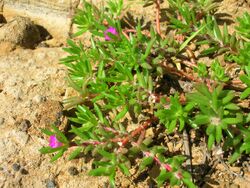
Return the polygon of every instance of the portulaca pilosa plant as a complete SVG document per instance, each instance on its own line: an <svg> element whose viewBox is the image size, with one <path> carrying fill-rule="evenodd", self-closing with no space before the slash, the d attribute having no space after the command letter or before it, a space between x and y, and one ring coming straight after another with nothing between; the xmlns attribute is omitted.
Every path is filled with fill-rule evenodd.
<svg viewBox="0 0 250 188"><path fill-rule="evenodd" d="M249 22L249 18L246 14L243 20L239 18L239 25L236 33L229 34L226 23L222 29L220 29L214 16L217 10L218 3L214 1L198 1L168 0L169 6L169 11L167 15L169 22L166 28L161 27L160 19L161 11L161 2L157 0L141 1L146 6L154 6L156 14L155 22L148 28L135 18L134 25L124 18L123 0L109 0L104 9L99 9L95 6L84 1L83 8L78 10L74 18L74 22L78 27L78 31L73 37L82 35L87 32L91 34L89 41L91 45L86 47L79 39L68 40L68 47L63 49L70 54L60 61L68 68L68 82L80 95L65 100L65 109L74 109L74 113L70 118L70 129L63 132L53 125L51 130L41 130L50 137L49 146L41 149L41 153L55 153L50 161L55 161L65 153L69 148L73 148L73 152L68 156L69 160L76 158L81 154L91 154L94 160L93 167L89 174L95 176L109 176L110 186L115 187L116 172L120 171L129 177L133 168L137 169L138 173L149 170L155 165L159 170L154 179L158 187L166 184L192 187L196 187L185 162L187 157L191 158L190 151L185 153L187 155L174 155L169 152L164 138L168 135L184 132L188 134L191 129L201 129L208 141L208 150L212 150L215 145L233 154L229 158L230 162L234 162L242 155L250 154L250 130L249 126L250 116L246 109L238 104L248 99L249 95L249 72L249 55L245 50L250 48L244 22ZM165 83L169 83L169 79L177 83L181 79L194 85L194 90L186 91L176 85L176 93L171 95ZM225 62L237 65L240 73L240 79L230 77L228 70L216 57L222 54ZM210 57L212 63L210 67L201 61L202 57ZM194 55L194 51L198 51L199 55Z"/></svg>

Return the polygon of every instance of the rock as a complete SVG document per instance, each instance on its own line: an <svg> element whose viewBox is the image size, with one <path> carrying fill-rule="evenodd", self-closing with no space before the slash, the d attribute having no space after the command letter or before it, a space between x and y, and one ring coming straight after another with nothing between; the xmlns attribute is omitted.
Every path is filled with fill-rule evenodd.
<svg viewBox="0 0 250 188"><path fill-rule="evenodd" d="M74 176L79 174L78 170L77 169L77 168L72 166L72 167L69 168L68 171L71 176Z"/></svg>
<svg viewBox="0 0 250 188"><path fill-rule="evenodd" d="M18 171L20 170L21 166L19 164L15 163L12 165L13 170L17 172Z"/></svg>
<svg viewBox="0 0 250 188"><path fill-rule="evenodd" d="M25 169L23 167L20 171L21 174L23 175L27 175L28 173L29 172Z"/></svg>
<svg viewBox="0 0 250 188"><path fill-rule="evenodd" d="M2 13L3 13L3 8L4 4L3 0L0 0L0 23L6 23L6 20Z"/></svg>
<svg viewBox="0 0 250 188"><path fill-rule="evenodd" d="M23 119L19 125L19 130L23 132L27 132L28 129L31 125L30 121L26 119L24 119L24 121Z"/></svg>
<svg viewBox="0 0 250 188"><path fill-rule="evenodd" d="M7 22L4 16L0 13L0 23L7 23Z"/></svg>
<svg viewBox="0 0 250 188"><path fill-rule="evenodd" d="M47 179L46 182L46 188L56 188L56 184L54 180Z"/></svg>
<svg viewBox="0 0 250 188"><path fill-rule="evenodd" d="M46 101L46 97L39 95L37 95L33 97L32 101L37 104L42 103L40 102L45 102Z"/></svg>
<svg viewBox="0 0 250 188"><path fill-rule="evenodd" d="M3 42L9 42L17 46L19 46L27 48L34 48L41 39L40 34L38 29L29 18L18 16L11 21L7 23L0 28L0 43Z"/></svg>
<svg viewBox="0 0 250 188"><path fill-rule="evenodd" d="M9 136L7 137L6 135L1 135L0 138L1 142L0 143L0 154L1 152L0 159L0 163L2 163L19 151L19 148L18 147L14 142L10 141L11 137ZM2 134L2 132L0 133Z"/></svg>
<svg viewBox="0 0 250 188"><path fill-rule="evenodd" d="M13 131L12 134L13 141L14 139L16 143L20 144L21 147L22 145L22 147L26 145L28 141L29 137L29 135L25 132L17 131Z"/></svg>

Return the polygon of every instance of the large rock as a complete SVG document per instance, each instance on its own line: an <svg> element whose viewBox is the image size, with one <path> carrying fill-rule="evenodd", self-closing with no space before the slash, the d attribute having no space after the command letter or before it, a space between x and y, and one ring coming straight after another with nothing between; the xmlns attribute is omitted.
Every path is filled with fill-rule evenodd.
<svg viewBox="0 0 250 188"><path fill-rule="evenodd" d="M11 21L1 27L0 28L0 43L4 42L5 43L10 43L16 46L21 46L27 48L34 48L39 41L41 40L39 31L38 29L29 18L19 16L17 17L16 17Z"/></svg>
<svg viewBox="0 0 250 188"><path fill-rule="evenodd" d="M18 15L21 16L25 15L25 16L30 18L36 24L46 29L48 33L52 36L53 40L48 43L56 44L60 45L60 44L65 42L69 35L71 28L72 24L71 20L75 9L79 4L80 0L4 0L3 14L8 21L12 19L13 17Z"/></svg>
<svg viewBox="0 0 250 188"><path fill-rule="evenodd" d="M6 20L3 15L3 7L4 3L3 0L0 0L0 25L2 23L6 23Z"/></svg>

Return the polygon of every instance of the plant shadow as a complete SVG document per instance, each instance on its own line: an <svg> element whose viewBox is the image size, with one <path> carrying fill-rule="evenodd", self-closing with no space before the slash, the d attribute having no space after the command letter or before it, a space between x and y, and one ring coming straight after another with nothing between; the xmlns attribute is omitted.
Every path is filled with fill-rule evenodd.
<svg viewBox="0 0 250 188"><path fill-rule="evenodd" d="M121 19L121 22L122 28L126 28L133 29L139 24L141 25L143 30L147 30L151 28L152 22L150 21L145 21L145 18L142 16L141 18L137 17L136 17L129 12L127 12L125 16Z"/></svg>

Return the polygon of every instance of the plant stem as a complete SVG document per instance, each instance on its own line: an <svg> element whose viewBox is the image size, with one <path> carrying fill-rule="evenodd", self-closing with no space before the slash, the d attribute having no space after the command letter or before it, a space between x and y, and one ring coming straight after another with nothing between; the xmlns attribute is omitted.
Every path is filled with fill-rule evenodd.
<svg viewBox="0 0 250 188"><path fill-rule="evenodd" d="M193 172L192 165L192 156L190 147L189 136L186 129L184 129L183 132L183 144L186 157L187 155L188 157L186 161L187 168L189 169L191 173Z"/></svg>
<svg viewBox="0 0 250 188"><path fill-rule="evenodd" d="M123 139L122 140L122 146L125 146L130 140L131 139L138 135L139 134L147 128L148 128L151 123L158 120L158 117L157 119L154 115L152 118L145 121L142 126L141 126L134 130L130 133L129 132L128 136Z"/></svg>
<svg viewBox="0 0 250 188"><path fill-rule="evenodd" d="M147 120L140 126L134 130L128 133L127 136L123 137L117 137L107 140L109 141L102 142L94 140L85 141L82 143L81 144L82 146L93 145L103 145L109 143L107 142L117 143L122 147L123 147L134 138L138 135L140 134L143 138L144 137L145 131L150 125L153 121L154 122L158 120L158 118L154 116L153 117ZM76 146L79 146L76 143L72 142L68 145L71 147ZM114 131L112 128L112 130L108 128L107 131L109 131L113 132ZM140 139L143 139L139 137L139 140L137 141L141 142ZM115 132L116 134L120 132Z"/></svg>
<svg viewBox="0 0 250 188"><path fill-rule="evenodd" d="M147 157L152 157L153 159L156 163L157 164L161 167L165 169L169 172L171 172L173 170L170 164L166 163L162 163L157 156L156 157L153 153L146 151L148 152L144 152L143 150L143 154ZM182 173L179 171L176 172L176 177L179 179L183 178L182 177Z"/></svg>
<svg viewBox="0 0 250 188"><path fill-rule="evenodd" d="M160 21L160 15L161 11L160 4L160 0L155 0L156 8L156 27L157 33L161 36Z"/></svg>

